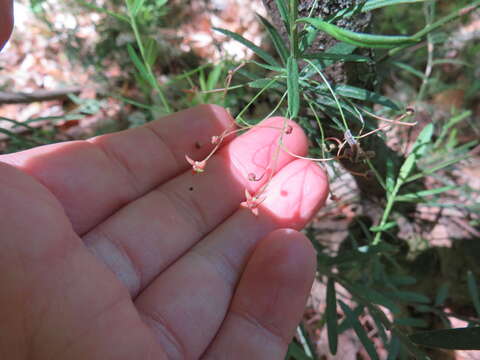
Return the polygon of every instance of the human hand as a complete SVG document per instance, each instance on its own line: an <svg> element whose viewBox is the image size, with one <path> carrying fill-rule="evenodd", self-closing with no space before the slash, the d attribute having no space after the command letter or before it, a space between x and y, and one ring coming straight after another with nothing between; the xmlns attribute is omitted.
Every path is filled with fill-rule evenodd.
<svg viewBox="0 0 480 360"><path fill-rule="evenodd" d="M315 253L309 241L295 229L301 229L325 201L328 184L323 172L315 163L296 159L282 151L278 158L278 169L267 188L258 216L240 207L246 188L255 193L266 181L248 181L248 173L260 174L268 168L277 145L283 118L274 118L238 137L225 142L209 161L204 174L192 174L184 155L201 160L211 149L210 138L233 126L229 114L220 107L204 105L171 115L139 128L86 140L54 144L0 157L0 359L23 359L282 359L300 317L315 273ZM303 155L308 151L306 138L299 126L292 122L293 133L284 136L284 143L294 154Z"/></svg>
<svg viewBox="0 0 480 360"><path fill-rule="evenodd" d="M9 38L13 28L13 0L0 0L0 51Z"/></svg>

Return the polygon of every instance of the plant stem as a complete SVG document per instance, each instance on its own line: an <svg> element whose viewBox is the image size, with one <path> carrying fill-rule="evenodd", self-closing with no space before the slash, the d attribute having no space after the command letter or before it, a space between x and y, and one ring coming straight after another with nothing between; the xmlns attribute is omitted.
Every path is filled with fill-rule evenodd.
<svg viewBox="0 0 480 360"><path fill-rule="evenodd" d="M131 10L130 4L128 0L126 0L126 3L131 26L137 43L139 47L141 56L148 73L148 74L151 79L151 84L156 90L165 109L168 114L172 112L170 107L162 90L159 85L154 73L153 72L152 68L147 60L144 47L135 17Z"/></svg>
<svg viewBox="0 0 480 360"><path fill-rule="evenodd" d="M382 228L386 225L394 204L395 203L398 192L403 184L403 180L397 179L397 181L392 193L388 194L387 202L382 218L378 227ZM383 230L379 230L375 235L372 245L377 245L380 243Z"/></svg>
<svg viewBox="0 0 480 360"><path fill-rule="evenodd" d="M433 64L434 48L434 44L432 40L432 34L428 32L427 37L427 45L428 53L427 64L424 73L423 81L417 96L417 101L421 101L424 97L428 87L430 77L432 72ZM431 1L424 4L424 10L426 22L426 28L430 27L434 18L435 6L435 2Z"/></svg>

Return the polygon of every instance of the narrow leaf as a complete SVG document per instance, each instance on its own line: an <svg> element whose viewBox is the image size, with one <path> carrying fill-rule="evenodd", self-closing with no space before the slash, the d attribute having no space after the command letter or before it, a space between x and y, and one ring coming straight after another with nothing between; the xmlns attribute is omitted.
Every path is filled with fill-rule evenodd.
<svg viewBox="0 0 480 360"><path fill-rule="evenodd" d="M370 62L374 61L370 58L365 56L357 55L332 54L326 53L327 52L324 52L320 53L314 53L304 54L301 58L310 59L325 60L329 60L349 62Z"/></svg>
<svg viewBox="0 0 480 360"><path fill-rule="evenodd" d="M147 69L137 54L135 50L131 44L127 44L127 50L129 55L131 59L141 76L144 80L151 83L151 80Z"/></svg>
<svg viewBox="0 0 480 360"><path fill-rule="evenodd" d="M382 226L374 226L370 228L370 231L375 232L381 232L386 231L397 226L397 223L394 221L392 221L387 223Z"/></svg>
<svg viewBox="0 0 480 360"><path fill-rule="evenodd" d="M415 3L424 2L427 0L368 0L362 8L362 12L367 12L384 7L402 4Z"/></svg>
<svg viewBox="0 0 480 360"><path fill-rule="evenodd" d="M269 34L272 41L283 63L286 65L289 54L287 47L286 47L282 38L276 29L267 19L263 17L259 14L257 14L257 15Z"/></svg>
<svg viewBox="0 0 480 360"><path fill-rule="evenodd" d="M394 324L404 326L417 327L426 328L428 327L428 323L423 319L413 318L396 318L394 322Z"/></svg>
<svg viewBox="0 0 480 360"><path fill-rule="evenodd" d="M418 159L426 152L427 146L430 142L433 135L433 131L434 129L433 124L430 123L424 128L418 136L411 152L405 161L400 170L399 175L400 180L403 182L407 179L414 167Z"/></svg>
<svg viewBox="0 0 480 360"><path fill-rule="evenodd" d="M470 295L472 299L473 303L474 306L478 316L480 317L480 299L478 287L474 276L472 272L473 271L468 271L467 274L467 282Z"/></svg>
<svg viewBox="0 0 480 360"><path fill-rule="evenodd" d="M132 15L135 16L137 15L139 11L142 7L145 1L146 0L135 0L132 9Z"/></svg>
<svg viewBox="0 0 480 360"><path fill-rule="evenodd" d="M379 360L379 358L373 343L369 338L365 330L362 326L355 314L353 312L343 301L339 300L339 303L342 309L346 316L347 321L354 330L362 344L372 360Z"/></svg>
<svg viewBox="0 0 480 360"><path fill-rule="evenodd" d="M130 20L126 17L120 14L118 14L114 12L104 8L99 7L93 4L83 0L77 0L77 2L86 7L98 12L103 13L125 22L130 23Z"/></svg>
<svg viewBox="0 0 480 360"><path fill-rule="evenodd" d="M416 333L409 336L414 343L428 347L457 350L480 350L480 327L471 327L469 328L461 328L429 331Z"/></svg>
<svg viewBox="0 0 480 360"><path fill-rule="evenodd" d="M440 287L437 291L437 292L434 304L435 307L442 306L447 298L448 298L449 288L450 287L448 283L445 283L440 286Z"/></svg>
<svg viewBox="0 0 480 360"><path fill-rule="evenodd" d="M298 65L296 60L293 56L289 56L287 64L287 76L288 99L288 105L289 115L292 119L297 117L298 115L300 104L299 81Z"/></svg>
<svg viewBox="0 0 480 360"><path fill-rule="evenodd" d="M384 306L390 310L394 313L398 313L401 311L396 304L391 300L381 293L371 288L363 286L350 285L349 290L353 290L355 293L360 294L366 299L372 303Z"/></svg>
<svg viewBox="0 0 480 360"><path fill-rule="evenodd" d="M288 355L296 360L312 360L312 358L305 353L301 346L296 343L297 342L292 341L289 346L288 351Z"/></svg>
<svg viewBox="0 0 480 360"><path fill-rule="evenodd" d="M357 47L357 46L350 44L342 42L339 42L334 45L325 51L326 53L331 54L337 54L348 55L353 53Z"/></svg>
<svg viewBox="0 0 480 360"><path fill-rule="evenodd" d="M155 63L158 57L159 52L158 45L157 41L155 39L151 38L147 38L145 42L145 58L147 63L152 67Z"/></svg>
<svg viewBox="0 0 480 360"><path fill-rule="evenodd" d="M387 278L394 284L398 286L404 286L413 285L417 283L417 279L414 277L406 275L391 275Z"/></svg>
<svg viewBox="0 0 480 360"><path fill-rule="evenodd" d="M416 43L419 41L417 38L408 36L390 36L359 33L344 29L316 18L302 18L297 21L300 22L306 22L330 35L338 40L361 47L376 48L392 48L404 45L408 45Z"/></svg>
<svg viewBox="0 0 480 360"><path fill-rule="evenodd" d="M393 334L398 337L401 342L409 352L413 355L416 360L431 360L418 346L414 343L413 343L411 339L401 331L400 332L398 328L394 327L392 330Z"/></svg>
<svg viewBox="0 0 480 360"><path fill-rule="evenodd" d="M387 360L396 360L399 354L401 346L399 345L401 345L400 341L398 337L393 336L391 339L390 343L388 345L387 349L388 353L388 357Z"/></svg>
<svg viewBox="0 0 480 360"><path fill-rule="evenodd" d="M287 31L289 30L290 26L288 18L288 10L286 5L285 0L275 0L277 7L278 10L280 14L281 18L284 23L285 27Z"/></svg>
<svg viewBox="0 0 480 360"><path fill-rule="evenodd" d="M332 355L334 355L337 353L338 339L338 327L336 305L336 298L335 283L333 278L329 278L327 285L327 289L326 300L327 304L326 311L326 319L328 335L329 348Z"/></svg>
<svg viewBox="0 0 480 360"><path fill-rule="evenodd" d="M434 189L419 191L419 192L407 194L399 196L396 197L396 201L401 201L405 202L414 201L420 201L425 197L429 196L436 195L449 191L453 189L457 189L459 187L456 185L449 185L451 186L447 186Z"/></svg>
<svg viewBox="0 0 480 360"><path fill-rule="evenodd" d="M368 0L352 7L339 11L332 16L327 19L328 22L333 22L338 19L344 19L352 16L358 13L363 12L361 13L369 12L376 9L389 6L402 4L423 2L427 0Z"/></svg>
<svg viewBox="0 0 480 360"><path fill-rule="evenodd" d="M394 291L390 293L391 295L392 296L404 301L408 302L419 303L426 303L424 304L430 303L430 299L427 297L421 294L413 292L407 291Z"/></svg>
<svg viewBox="0 0 480 360"><path fill-rule="evenodd" d="M387 193L390 194L394 191L395 183L396 183L395 172L395 165L392 159L387 157L386 162L386 181L385 181Z"/></svg>
<svg viewBox="0 0 480 360"><path fill-rule="evenodd" d="M279 67L280 65L270 54L242 36L228 30L214 27L213 30L217 31L239 42L254 52L258 56L271 65Z"/></svg>
<svg viewBox="0 0 480 360"><path fill-rule="evenodd" d="M413 67L407 64L395 61L391 64L421 79L426 81L428 80L424 73L419 71Z"/></svg>
<svg viewBox="0 0 480 360"><path fill-rule="evenodd" d="M285 85L279 82L271 83L272 79L266 78L262 78L260 79L254 80L248 83L248 86L252 88L261 89L265 88L267 86L270 88L279 89L277 90L285 91Z"/></svg>
<svg viewBox="0 0 480 360"><path fill-rule="evenodd" d="M383 105L390 108L395 110L399 110L398 106L394 102L388 98L377 93L372 92L365 89L360 88L348 85L340 85L334 86L334 90L340 95L345 97L352 98L359 100L367 101Z"/></svg>

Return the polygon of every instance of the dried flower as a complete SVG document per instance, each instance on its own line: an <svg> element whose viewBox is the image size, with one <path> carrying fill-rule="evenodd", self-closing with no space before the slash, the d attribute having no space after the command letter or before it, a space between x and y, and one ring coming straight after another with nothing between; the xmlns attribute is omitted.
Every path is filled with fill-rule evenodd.
<svg viewBox="0 0 480 360"><path fill-rule="evenodd" d="M255 195L251 195L249 191L245 188L245 193L246 201L242 202L240 206L250 210L255 216L258 216L259 212L258 206L262 203L264 199L261 199Z"/></svg>
<svg viewBox="0 0 480 360"><path fill-rule="evenodd" d="M185 155L185 157L187 161L192 167L194 173L201 173L205 171L205 167L207 162L206 160L200 161L195 161L192 159L187 155Z"/></svg>
<svg viewBox="0 0 480 360"><path fill-rule="evenodd" d="M293 129L294 128L290 125L288 125L285 130L285 134L289 135L290 134L292 133Z"/></svg>
<svg viewBox="0 0 480 360"><path fill-rule="evenodd" d="M212 144L215 145L219 143L220 141L220 136L212 136L211 141Z"/></svg>

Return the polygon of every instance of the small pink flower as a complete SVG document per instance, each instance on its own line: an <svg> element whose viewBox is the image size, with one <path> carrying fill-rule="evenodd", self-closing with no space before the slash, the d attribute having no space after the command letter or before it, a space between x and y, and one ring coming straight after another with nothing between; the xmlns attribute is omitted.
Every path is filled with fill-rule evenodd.
<svg viewBox="0 0 480 360"><path fill-rule="evenodd" d="M258 206L262 203L264 199L260 199L256 196L252 196L246 188L245 191L246 201L242 202L240 206L250 210L256 216L258 216L259 212Z"/></svg>
<svg viewBox="0 0 480 360"><path fill-rule="evenodd" d="M213 145L217 145L220 141L220 136L212 136L211 141L211 142Z"/></svg>
<svg viewBox="0 0 480 360"><path fill-rule="evenodd" d="M187 155L185 155L185 157L187 161L192 167L194 173L201 173L205 171L206 161L207 160L199 161L195 161L192 159Z"/></svg>

